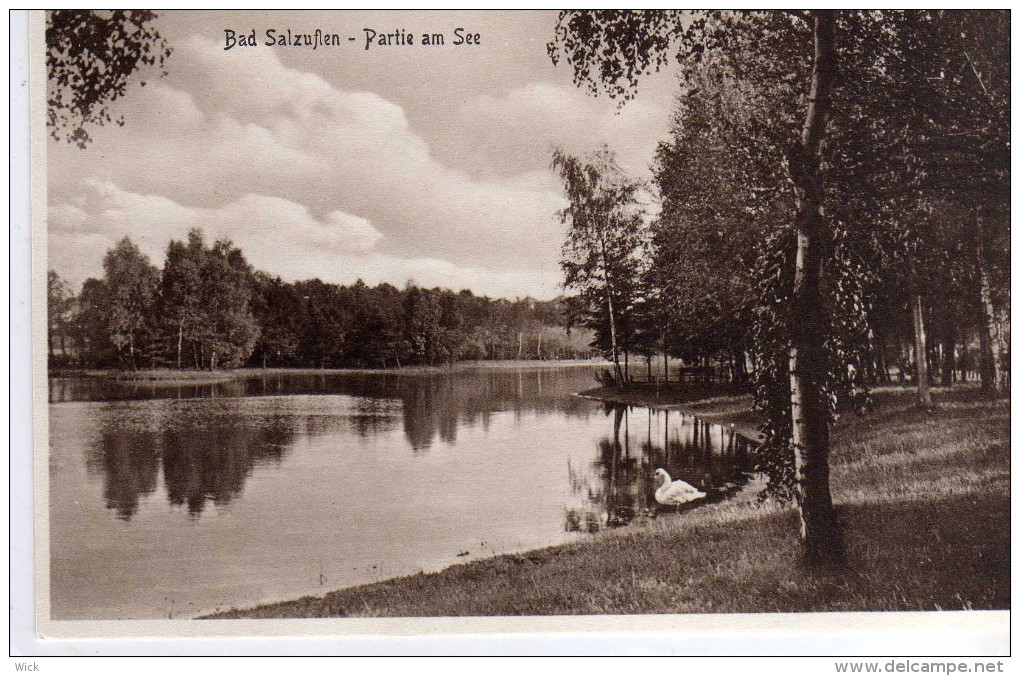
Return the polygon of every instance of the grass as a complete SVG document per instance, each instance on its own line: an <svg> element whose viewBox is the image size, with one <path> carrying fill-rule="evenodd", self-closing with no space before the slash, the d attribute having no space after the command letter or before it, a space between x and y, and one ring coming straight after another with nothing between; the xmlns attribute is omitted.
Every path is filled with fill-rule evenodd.
<svg viewBox="0 0 1020 676"><path fill-rule="evenodd" d="M974 389L937 390L932 410L917 409L911 391L888 388L875 392L876 410L867 416L848 416L835 425L832 438L832 489L850 554L846 568L811 570L801 565L796 512L788 506L757 502L755 484L731 500L656 521L645 529L609 534L568 545L467 563L433 574L422 574L244 610L233 610L210 617L282 618L345 616L429 616L910 610L1003 609L1010 608L1009 400L985 400ZM743 404L725 398L718 400L716 411Z"/></svg>

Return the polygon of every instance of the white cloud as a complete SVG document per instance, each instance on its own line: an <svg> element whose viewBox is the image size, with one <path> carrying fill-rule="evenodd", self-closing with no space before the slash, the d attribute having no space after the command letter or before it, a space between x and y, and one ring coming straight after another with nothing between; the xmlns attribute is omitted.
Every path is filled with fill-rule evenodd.
<svg viewBox="0 0 1020 676"><path fill-rule="evenodd" d="M51 266L63 272L77 286L88 275L101 275L101 260L106 251L124 236L130 236L153 263L161 267L168 239L184 240L190 228L201 227L208 241L229 238L243 250L249 261L256 267L279 275L290 281L315 277L338 283L351 283L360 278L371 284L387 281L398 284L412 278L422 285L470 289L499 296L548 295L555 290L543 276L526 271L496 272L475 266L466 266L431 257L402 257L373 250L382 235L367 219L337 210L318 220L303 206L278 197L250 194L216 208L186 207L162 196L134 194L110 183L91 180L86 182L75 204L59 204L49 208L49 243ZM82 261L91 262L83 270Z"/></svg>
<svg viewBox="0 0 1020 676"><path fill-rule="evenodd" d="M605 98L593 98L578 88L542 83L532 83L497 96L483 95L465 101L458 110L456 126L465 132L459 136L461 142L472 149L474 161L480 165L497 166L497 156L503 165L521 170L536 166L548 166L553 146L559 146L574 154L582 154L606 143L616 152L623 169L635 178L647 178L656 146L668 131L668 98L660 91L632 100L622 107ZM663 77L659 76L655 89L661 90Z"/></svg>
<svg viewBox="0 0 1020 676"><path fill-rule="evenodd" d="M72 280L99 273L104 248L128 234L159 262L169 238L182 238L189 227L203 227L211 237L230 237L259 268L287 277L400 282L410 276L424 284L446 284L492 294L552 296L561 277L556 262L564 233L554 214L565 203L557 179L547 168L550 147L557 142L576 152L596 139L635 149L620 156L626 167L646 165L656 138L656 105L633 102L618 116L569 87L534 85L510 91L506 96L469 98L450 122L449 146L435 151L413 130L402 107L372 92L343 90L320 76L286 66L270 48L224 51L217 42L193 37L176 42L167 77L135 90L119 101L127 126L100 129L88 150L50 143L51 264ZM467 159L456 170L436 158L452 148Z"/></svg>

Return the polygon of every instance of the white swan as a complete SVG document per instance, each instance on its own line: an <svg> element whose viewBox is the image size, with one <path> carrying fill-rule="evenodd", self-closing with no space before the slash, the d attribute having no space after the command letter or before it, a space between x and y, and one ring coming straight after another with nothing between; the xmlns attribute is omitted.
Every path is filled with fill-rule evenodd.
<svg viewBox="0 0 1020 676"><path fill-rule="evenodd" d="M672 481L670 475L662 468L656 470L654 477L662 483L655 493L655 499L659 504L668 505L678 505L707 497L705 493L698 490L689 484L681 480Z"/></svg>

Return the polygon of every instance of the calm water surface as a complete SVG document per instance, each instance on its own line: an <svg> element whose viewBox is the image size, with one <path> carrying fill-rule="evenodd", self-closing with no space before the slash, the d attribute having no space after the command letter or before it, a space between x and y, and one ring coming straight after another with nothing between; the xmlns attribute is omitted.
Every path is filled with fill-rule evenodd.
<svg viewBox="0 0 1020 676"><path fill-rule="evenodd" d="M747 442L727 429L672 412L607 406L570 395L596 384L588 367L407 375L379 374L253 375L215 386L133 386L86 379L51 379L50 399L51 612L54 619L179 618L228 607L286 599L446 566L461 561L558 543L657 515L651 473L660 466L721 499L747 477Z"/></svg>

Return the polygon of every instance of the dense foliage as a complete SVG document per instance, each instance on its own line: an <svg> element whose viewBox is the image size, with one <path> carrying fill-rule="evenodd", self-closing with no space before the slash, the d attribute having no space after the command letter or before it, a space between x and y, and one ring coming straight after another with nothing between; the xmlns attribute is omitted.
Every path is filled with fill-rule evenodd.
<svg viewBox="0 0 1020 676"><path fill-rule="evenodd" d="M248 366L337 367L381 368L408 365L440 365L460 360L577 358L590 356L589 331L569 331L564 301L506 300L437 288L423 288L410 283L402 290L386 283L371 287L360 281L346 287L315 279L290 283L251 268L240 249L227 240L206 245L200 231L193 230L186 242L171 241L161 271L126 237L105 255L103 279L87 279L76 297L53 270L49 275L50 360L53 365L132 368L145 367L207 368Z"/></svg>
<svg viewBox="0 0 1020 676"><path fill-rule="evenodd" d="M829 418L869 406L868 384L931 374L947 385L982 366L982 384L993 390L1003 382L1009 326L1009 15L1005 11L843 11L833 14L838 75L832 91L818 176L824 183L820 278L817 300L824 321L816 328L824 342L824 368L812 377L828 402ZM578 86L625 101L635 95L640 77L669 64L677 70L679 89L670 136L660 143L653 170L662 210L652 223L648 263L639 282L642 333L657 337L662 350L689 363L730 364L734 379L748 366L766 440L758 452L759 467L770 475L768 494L790 498L796 489L790 371L793 341L805 318L792 307L798 255L797 188L804 161L796 150L806 132L817 11L569 11L562 12L549 51L553 61L570 63Z"/></svg>

